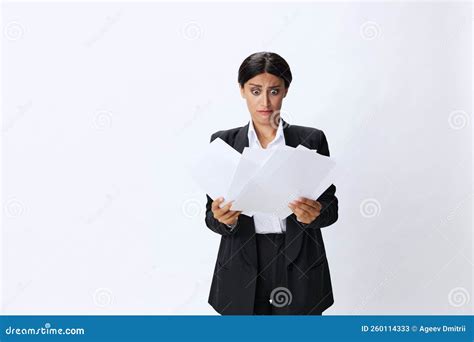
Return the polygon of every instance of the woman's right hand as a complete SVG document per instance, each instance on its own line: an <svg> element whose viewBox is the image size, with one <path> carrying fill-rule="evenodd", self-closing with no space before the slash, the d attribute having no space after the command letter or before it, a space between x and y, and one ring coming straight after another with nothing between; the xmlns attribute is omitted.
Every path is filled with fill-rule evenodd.
<svg viewBox="0 0 474 342"><path fill-rule="evenodd" d="M230 210L233 201L230 202L221 208L218 206L225 200L221 197L219 198L218 198L212 202L212 206L211 208L215 219L216 219L221 223L231 225L237 223L238 217L240 215L241 211L232 211Z"/></svg>

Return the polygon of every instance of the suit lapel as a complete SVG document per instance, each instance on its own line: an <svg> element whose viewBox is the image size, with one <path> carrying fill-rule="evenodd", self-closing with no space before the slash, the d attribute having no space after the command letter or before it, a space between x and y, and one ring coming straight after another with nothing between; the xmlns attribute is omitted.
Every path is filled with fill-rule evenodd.
<svg viewBox="0 0 474 342"><path fill-rule="evenodd" d="M237 134L236 134L233 146L235 150L242 154L245 147L249 147L248 133L249 127L249 122L248 124L240 128Z"/></svg>

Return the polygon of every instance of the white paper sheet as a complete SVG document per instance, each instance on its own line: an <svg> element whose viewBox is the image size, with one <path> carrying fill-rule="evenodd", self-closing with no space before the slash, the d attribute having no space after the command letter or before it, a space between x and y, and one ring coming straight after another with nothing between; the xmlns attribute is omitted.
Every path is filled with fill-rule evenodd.
<svg viewBox="0 0 474 342"><path fill-rule="evenodd" d="M283 149L291 150L294 148L287 146L282 148L274 149L271 148L267 149L253 148L245 147L243 151L241 159L233 178L228 194L230 200L235 200L240 193L251 178L255 176L263 165L269 160L272 154Z"/></svg>
<svg viewBox="0 0 474 342"><path fill-rule="evenodd" d="M316 200L334 181L333 174L335 163L331 158L319 154L301 145L296 148L288 146L270 149L246 148L241 155L219 138L211 143L206 151L193 168L194 178L203 189L211 198L224 197L225 201L234 200L231 210L238 210L250 216L256 212L274 214L283 219L293 213L287 204L300 196Z"/></svg>
<svg viewBox="0 0 474 342"><path fill-rule="evenodd" d="M251 179L250 179L233 204L233 210L244 210L274 214L282 219L293 213L288 207L288 203L300 196L312 199L316 199L331 183L331 179L330 175L335 163L329 158L303 147L287 151L279 151L273 154L269 160L259 169L257 174Z"/></svg>
<svg viewBox="0 0 474 342"><path fill-rule="evenodd" d="M242 155L234 149L220 138L215 138L191 166L191 175L196 182L213 200L219 197L223 197L227 200L229 186L231 183L235 172L239 164Z"/></svg>

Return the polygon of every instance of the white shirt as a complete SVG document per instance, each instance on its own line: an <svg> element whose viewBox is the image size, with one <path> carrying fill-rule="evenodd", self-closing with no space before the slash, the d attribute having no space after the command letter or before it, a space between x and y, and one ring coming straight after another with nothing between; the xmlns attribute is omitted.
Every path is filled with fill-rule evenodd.
<svg viewBox="0 0 474 342"><path fill-rule="evenodd" d="M281 220L278 216L270 214L260 213L255 213L253 217L255 225L255 230L257 234L278 233L282 233L286 232L286 219ZM282 120L280 119L276 134L274 139L267 145L267 149L285 146L285 140L283 132ZM253 123L251 118L249 125L248 136L249 144L249 148L258 148L263 149L263 148L257 136Z"/></svg>

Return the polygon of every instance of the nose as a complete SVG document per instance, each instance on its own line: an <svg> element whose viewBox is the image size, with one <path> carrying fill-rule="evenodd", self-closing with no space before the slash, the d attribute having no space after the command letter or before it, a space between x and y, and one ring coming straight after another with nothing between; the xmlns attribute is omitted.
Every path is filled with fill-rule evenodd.
<svg viewBox="0 0 474 342"><path fill-rule="evenodd" d="M270 104L269 97L267 92L264 92L263 95L263 100L262 98L263 103L262 103L265 108L268 108Z"/></svg>

